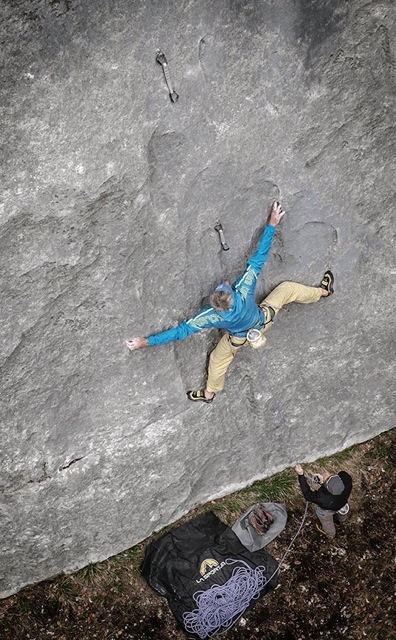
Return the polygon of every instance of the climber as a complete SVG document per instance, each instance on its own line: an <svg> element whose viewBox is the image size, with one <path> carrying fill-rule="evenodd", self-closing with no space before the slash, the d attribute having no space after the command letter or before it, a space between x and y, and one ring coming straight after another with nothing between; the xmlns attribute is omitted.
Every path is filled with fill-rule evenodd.
<svg viewBox="0 0 396 640"><path fill-rule="evenodd" d="M301 465L297 464L295 467L302 492L306 500L315 504L316 506L315 510L321 524L322 530L317 524L317 529L322 533L326 534L330 537L335 537L336 533L334 518L339 522L343 522L347 519L349 510L348 499L352 490L352 478L347 472L341 471L337 474L332 474L327 471L308 479L318 486L316 491L310 487Z"/></svg>
<svg viewBox="0 0 396 640"><path fill-rule="evenodd" d="M247 339L248 331L253 328L259 330L261 346L267 341L263 334L273 323L273 319L284 305L291 302L312 303L333 293L333 274L327 270L319 287L313 287L291 282L283 282L278 286L258 305L255 301L254 296L258 277L268 257L276 227L284 215L280 203L274 202L271 209L268 224L265 229L256 252L248 262L244 272L231 286L227 280L218 286L210 297L210 304L193 317L174 328L148 337L137 337L125 342L131 351L139 348L163 344L176 340L181 340L194 333L210 328L225 329L225 333L210 356L206 388L187 392L188 398L193 401L201 401L205 403L212 403L216 393L223 390L226 372L239 348L250 343Z"/></svg>

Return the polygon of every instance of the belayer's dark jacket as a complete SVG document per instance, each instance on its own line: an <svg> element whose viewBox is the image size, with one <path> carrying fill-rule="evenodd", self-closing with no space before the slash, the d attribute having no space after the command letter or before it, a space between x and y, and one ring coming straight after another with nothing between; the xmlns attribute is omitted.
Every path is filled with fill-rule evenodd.
<svg viewBox="0 0 396 640"><path fill-rule="evenodd" d="M352 478L346 471L340 471L338 475L346 487L340 495L332 495L323 484L317 491L311 490L304 475L298 475L298 478L302 492L306 500L315 504L325 510L337 511L343 507L347 502L352 490Z"/></svg>

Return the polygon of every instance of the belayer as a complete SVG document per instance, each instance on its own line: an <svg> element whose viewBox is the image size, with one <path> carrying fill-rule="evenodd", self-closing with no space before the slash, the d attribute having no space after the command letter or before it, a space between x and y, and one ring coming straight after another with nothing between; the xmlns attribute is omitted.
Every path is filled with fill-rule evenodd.
<svg viewBox="0 0 396 640"><path fill-rule="evenodd" d="M346 471L340 471L336 475L324 470L322 474L317 474L311 479L316 486L316 490L311 489L308 483L303 469L301 465L297 464L294 469L298 475L301 490L306 500L316 505L315 508L316 514L321 524L322 529L317 525L318 530L332 538L336 536L336 530L334 520L335 519L339 522L345 522L348 516L349 508L348 502L352 489L352 478Z"/></svg>
<svg viewBox="0 0 396 640"><path fill-rule="evenodd" d="M214 328L226 330L218 344L210 355L206 388L186 392L190 400L211 403L217 393L223 390L227 369L241 346L264 346L266 339L263 335L272 324L275 316L284 305L292 302L313 303L333 293L333 275L330 270L326 271L319 287L308 286L293 282L282 282L258 305L254 298L258 277L269 255L276 227L284 215L280 203L274 202L272 206L268 224L265 229L256 252L248 262L244 273L231 285L226 281L218 286L210 297L210 304L195 315L174 328L148 337L137 337L126 342L127 347L132 351L139 348L164 344L176 340L180 340L200 331ZM251 341L251 329L255 329L258 340Z"/></svg>

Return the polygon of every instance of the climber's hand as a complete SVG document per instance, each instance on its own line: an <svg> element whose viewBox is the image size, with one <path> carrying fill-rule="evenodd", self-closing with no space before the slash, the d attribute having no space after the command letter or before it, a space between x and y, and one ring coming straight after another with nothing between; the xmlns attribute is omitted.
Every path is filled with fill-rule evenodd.
<svg viewBox="0 0 396 640"><path fill-rule="evenodd" d="M127 340L126 343L127 348L132 351L143 347L147 347L148 346L148 342L147 338L143 337L136 337L131 340Z"/></svg>
<svg viewBox="0 0 396 640"><path fill-rule="evenodd" d="M269 220L269 224L273 226L277 226L284 215L285 213L282 209L280 203L275 201L272 206Z"/></svg>

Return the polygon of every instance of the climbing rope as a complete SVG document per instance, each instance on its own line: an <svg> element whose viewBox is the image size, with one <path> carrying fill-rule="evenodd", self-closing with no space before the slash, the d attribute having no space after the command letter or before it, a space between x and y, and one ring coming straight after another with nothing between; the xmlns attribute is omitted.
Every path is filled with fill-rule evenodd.
<svg viewBox="0 0 396 640"><path fill-rule="evenodd" d="M278 564L277 568L276 569L270 578L269 581L278 573L286 557L289 553L293 547L294 543L301 531L306 519L309 503L306 501L305 509L302 520L297 531L281 559Z"/></svg>
<svg viewBox="0 0 396 640"><path fill-rule="evenodd" d="M214 585L206 591L199 591L194 594L194 599L199 608L183 614L183 621L186 631L197 635L201 638L211 637L221 629L225 631L229 629L245 611L253 599L257 599L267 583L264 566L259 566L253 569L244 561L227 559L226 564L236 564L240 565L235 568L227 582L221 585Z"/></svg>
<svg viewBox="0 0 396 640"><path fill-rule="evenodd" d="M272 387L268 373L268 369L265 365L263 360L261 358L260 362L264 375L266 381L274 402L276 412L278 413L281 422L286 426L286 420L285 416L277 399L277 397ZM302 520L296 533L292 539L289 545L281 559L278 564L277 568L269 580L271 580L279 571L287 556L290 552L293 546L295 541L299 535L304 525L306 518L308 510L309 503L306 501L304 514L303 515Z"/></svg>

